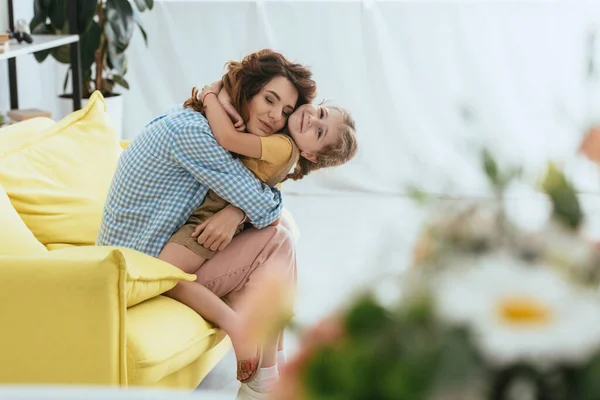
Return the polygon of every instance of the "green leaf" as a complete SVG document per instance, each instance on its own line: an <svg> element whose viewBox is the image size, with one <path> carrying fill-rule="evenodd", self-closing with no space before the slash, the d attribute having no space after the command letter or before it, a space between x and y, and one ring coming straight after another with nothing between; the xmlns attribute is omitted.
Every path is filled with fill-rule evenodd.
<svg viewBox="0 0 600 400"><path fill-rule="evenodd" d="M34 15L34 16L30 22L29 25L30 31L33 32L38 26L43 25L45 24L46 18L38 15Z"/></svg>
<svg viewBox="0 0 600 400"><path fill-rule="evenodd" d="M405 304L405 313L407 320L419 324L425 325L429 324L433 317L434 310L433 299L429 296L415 296L411 300Z"/></svg>
<svg viewBox="0 0 600 400"><path fill-rule="evenodd" d="M100 26L94 20L89 28L87 32L81 36L80 49L82 69L88 69L92 66L95 61L95 53L98 48L100 44L101 30Z"/></svg>
<svg viewBox="0 0 600 400"><path fill-rule="evenodd" d="M99 0L77 0L78 20L78 33L82 34L86 33L91 26L94 17L96 13L96 7Z"/></svg>
<svg viewBox="0 0 600 400"><path fill-rule="evenodd" d="M382 307L370 296L365 296L355 303L346 315L345 320L345 328L350 337L360 337L367 336L376 332L388 325L390 319L386 310Z"/></svg>
<svg viewBox="0 0 600 400"><path fill-rule="evenodd" d="M485 148L482 153L482 157L483 167L486 174L489 180L495 187L499 186L500 182L499 175L499 169L496 161L490 151Z"/></svg>
<svg viewBox="0 0 600 400"><path fill-rule="evenodd" d="M113 75L112 78L114 82L123 87L126 89L129 89L129 84L122 76L118 75Z"/></svg>
<svg viewBox="0 0 600 400"><path fill-rule="evenodd" d="M50 19L51 25L56 29L66 34L67 28L67 0L53 0L50 4L48 15Z"/></svg>
<svg viewBox="0 0 600 400"><path fill-rule="evenodd" d="M118 13L122 15L127 15L131 17L133 13L133 10L129 1L130 0L106 0L106 7L108 8L117 10Z"/></svg>
<svg viewBox="0 0 600 400"><path fill-rule="evenodd" d="M34 0L34 16L37 17L41 21L45 23L45 21L48 16L50 8L50 6L53 1L54 0Z"/></svg>
<svg viewBox="0 0 600 400"><path fill-rule="evenodd" d="M144 0L135 0L134 2L136 5L138 10L141 12L145 11L147 7L146 1Z"/></svg>
<svg viewBox="0 0 600 400"><path fill-rule="evenodd" d="M146 0L146 3L149 10L152 10L154 5L154 0Z"/></svg>
<svg viewBox="0 0 600 400"><path fill-rule="evenodd" d="M41 24L36 27L36 28L32 30L32 34L54 34L55 30L53 29L51 25ZM34 56L37 61L41 63L42 62L51 54L52 50L53 49L47 49L49 50L45 50L39 51L34 53Z"/></svg>
<svg viewBox="0 0 600 400"><path fill-rule="evenodd" d="M130 4L127 0L107 0L106 7L106 17L108 22L105 27L105 31L110 44L111 42L117 53L121 53L126 50L132 37L135 23L133 19L133 10Z"/></svg>
<svg viewBox="0 0 600 400"><path fill-rule="evenodd" d="M124 76L127 71L127 59L125 53L118 53L113 44L109 42L108 48L108 52L107 63L110 68L116 70L118 74Z"/></svg>
<svg viewBox="0 0 600 400"><path fill-rule="evenodd" d="M322 398L330 398L335 395L338 390L342 386L342 382L339 381L339 377L336 366L339 362L339 353L330 347L324 347L313 356L304 372L303 380L309 393L315 394ZM310 396L309 398L318 398L316 397Z"/></svg>
<svg viewBox="0 0 600 400"><path fill-rule="evenodd" d="M54 58L59 62L65 64L69 64L70 62L70 50L69 45L65 45L54 49L52 49L51 53Z"/></svg>
<svg viewBox="0 0 600 400"><path fill-rule="evenodd" d="M577 386L578 394L575 398L579 400L595 400L600 398L600 376L600 356L596 355L589 362L578 375L578 382Z"/></svg>
<svg viewBox="0 0 600 400"><path fill-rule="evenodd" d="M143 27L141 23L141 16L139 13L135 12L133 17L135 22L140 30L146 46L148 45L147 36L147 34Z"/></svg>
<svg viewBox="0 0 600 400"><path fill-rule="evenodd" d="M481 382L484 369L484 362L478 355L476 350L472 344L472 339L465 329L455 329L444 332L441 338L439 358L436 364L437 375L436 377L437 385L442 387L443 392L454 391L469 387L476 381Z"/></svg>
<svg viewBox="0 0 600 400"><path fill-rule="evenodd" d="M553 214L559 222L572 229L577 229L581 224L583 220L583 213L574 187L567 179L563 172L558 169L553 163L549 163L546 175L543 181L542 186L544 190L550 197L553 207Z"/></svg>
<svg viewBox="0 0 600 400"><path fill-rule="evenodd" d="M337 361L337 368L333 369L336 375L336 380L340 386L335 390L340 394L344 394L343 398L350 399L366 399L379 398L380 386L377 382L385 370L389 367L387 364L387 359L381 359L380 355L377 351L380 347L378 340L374 337L367 338L345 343L343 347L336 348L338 354ZM393 348L388 350L388 353L394 353ZM357 380L357 376L362 377Z"/></svg>

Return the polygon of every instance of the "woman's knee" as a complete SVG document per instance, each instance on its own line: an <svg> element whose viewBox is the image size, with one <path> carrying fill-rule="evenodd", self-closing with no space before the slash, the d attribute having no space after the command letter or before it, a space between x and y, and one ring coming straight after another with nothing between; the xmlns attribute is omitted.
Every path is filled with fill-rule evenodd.
<svg viewBox="0 0 600 400"><path fill-rule="evenodd" d="M282 224L272 227L276 229L276 236L279 237L282 244L282 246L293 248L295 245L295 241L292 230L288 224Z"/></svg>
<svg viewBox="0 0 600 400"><path fill-rule="evenodd" d="M289 213L284 211L284 212L281 217L280 222L278 226L281 226L285 228L291 233L293 238L295 239L294 234L296 230L296 226L295 222L293 218Z"/></svg>
<svg viewBox="0 0 600 400"><path fill-rule="evenodd" d="M290 283L295 284L296 276L296 253L294 236L290 230L282 226L268 227L275 230L272 241L273 241L275 245L273 251L264 262L265 272L269 274L275 274Z"/></svg>

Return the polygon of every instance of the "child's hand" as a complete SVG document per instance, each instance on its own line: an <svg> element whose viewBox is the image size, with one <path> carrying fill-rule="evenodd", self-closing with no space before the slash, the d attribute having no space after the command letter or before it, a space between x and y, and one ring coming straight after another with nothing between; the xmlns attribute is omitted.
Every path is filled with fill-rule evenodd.
<svg viewBox="0 0 600 400"><path fill-rule="evenodd" d="M231 102L231 98L225 89L223 89L223 85L221 79L209 85L204 86L201 91L197 93L197 100L203 101L205 95L212 92L216 94L219 101L234 125L235 129L240 132L245 132L246 127L244 122L241 116L233 106Z"/></svg>
<svg viewBox="0 0 600 400"><path fill-rule="evenodd" d="M231 99L229 95L225 89L221 88L218 94L218 99L233 123L236 130L240 132L245 132L246 127L244 122L240 114L236 110L231 103Z"/></svg>
<svg viewBox="0 0 600 400"><path fill-rule="evenodd" d="M205 97L207 94L212 92L216 95L218 95L221 89L222 85L222 81L220 80L218 81L212 83L212 84L204 86L201 91L197 94L197 100L204 101Z"/></svg>

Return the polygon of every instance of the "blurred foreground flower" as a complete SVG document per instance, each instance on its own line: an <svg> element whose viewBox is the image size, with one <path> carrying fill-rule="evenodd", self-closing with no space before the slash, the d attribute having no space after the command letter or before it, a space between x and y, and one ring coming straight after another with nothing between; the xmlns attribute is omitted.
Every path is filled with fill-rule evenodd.
<svg viewBox="0 0 600 400"><path fill-rule="evenodd" d="M286 283L287 280L276 275L269 275L264 274L254 277L258 281L254 283L253 290L248 296L245 302L238 306L238 314L245 320L246 334L254 342L263 342L279 335L291 318L293 314L294 287Z"/></svg>
<svg viewBox="0 0 600 400"><path fill-rule="evenodd" d="M490 152L484 152L482 167L493 189L494 199L432 207L432 218L425 223L413 249L412 267L397 278L399 302L385 307L375 300L376 288L358 298L336 316L309 330L301 345L300 353L283 371L275 399L486 400L600 400L600 251L581 233L585 220L575 189L557 165L549 164L539 190L519 181L520 168L500 168Z"/></svg>
<svg viewBox="0 0 600 400"><path fill-rule="evenodd" d="M475 342L488 363L496 367L505 367L512 364L527 363L542 368L546 368L560 362L576 364L589 361L590 356L600 347L600 301L595 293L576 286L552 269L542 264L528 265L507 255L499 254L480 258L468 268L447 273L439 278L434 291L439 318L452 324L468 326L474 334Z"/></svg>
<svg viewBox="0 0 600 400"><path fill-rule="evenodd" d="M341 315L324 321L309 331L302 342L301 351L282 372L274 399L348 399L449 399L474 400L483 398L477 396L478 386L478 361L468 342L465 332L459 329L444 328L434 319L432 304L428 298L417 299L394 311L385 309L368 295L357 301Z"/></svg>
<svg viewBox="0 0 600 400"><path fill-rule="evenodd" d="M588 131L585 136L578 151L590 160L600 165L600 126L592 126Z"/></svg>

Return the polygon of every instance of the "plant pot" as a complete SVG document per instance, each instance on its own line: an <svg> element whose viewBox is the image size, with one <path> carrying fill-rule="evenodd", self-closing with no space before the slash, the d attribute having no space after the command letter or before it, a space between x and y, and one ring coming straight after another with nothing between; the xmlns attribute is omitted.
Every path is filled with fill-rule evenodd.
<svg viewBox="0 0 600 400"><path fill-rule="evenodd" d="M124 97L121 93L117 93L110 95L103 96L107 106L107 113L111 123L114 127L118 138L120 141L122 138L123 117L124 103ZM63 118L67 115L73 112L73 102L71 94L59 95L60 113L60 118ZM86 105L89 99L82 99L82 108Z"/></svg>

